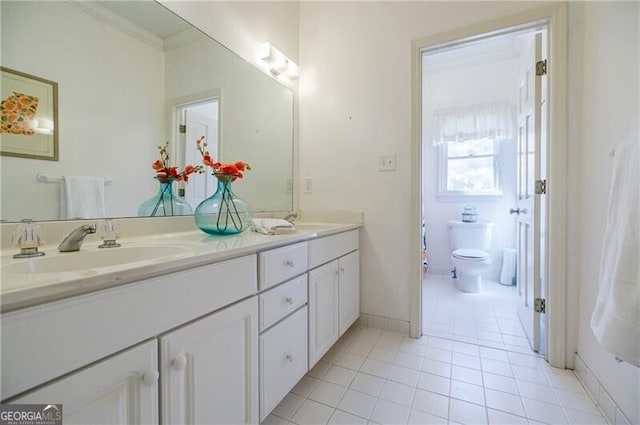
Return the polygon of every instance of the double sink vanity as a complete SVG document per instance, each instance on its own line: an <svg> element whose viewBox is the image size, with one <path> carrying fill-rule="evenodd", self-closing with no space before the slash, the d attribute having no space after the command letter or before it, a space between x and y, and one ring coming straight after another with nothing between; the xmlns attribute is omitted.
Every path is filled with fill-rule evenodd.
<svg viewBox="0 0 640 425"><path fill-rule="evenodd" d="M285 235L265 235L247 231L235 236L211 237L196 231L183 231L123 239L119 248L101 249L89 239L77 253L59 253L55 250L35 259L12 259L10 254L2 256L2 373L1 396L3 403L63 403L64 423L212 423L237 424L260 423L359 317L359 224L296 223L297 232Z"/></svg>

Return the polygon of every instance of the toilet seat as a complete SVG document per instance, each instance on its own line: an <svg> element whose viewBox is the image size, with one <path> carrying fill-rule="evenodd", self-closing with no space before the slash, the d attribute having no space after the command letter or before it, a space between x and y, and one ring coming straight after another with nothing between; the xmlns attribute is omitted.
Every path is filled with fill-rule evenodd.
<svg viewBox="0 0 640 425"><path fill-rule="evenodd" d="M452 256L458 259L470 261L484 261L489 258L489 254L485 251L474 249L466 249L458 249L452 252Z"/></svg>

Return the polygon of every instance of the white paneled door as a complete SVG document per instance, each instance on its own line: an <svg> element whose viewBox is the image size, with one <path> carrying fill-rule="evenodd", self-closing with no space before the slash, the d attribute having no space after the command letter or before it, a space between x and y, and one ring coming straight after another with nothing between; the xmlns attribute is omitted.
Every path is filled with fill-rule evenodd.
<svg viewBox="0 0 640 425"><path fill-rule="evenodd" d="M517 207L510 210L511 214L517 214L518 255L517 260L517 288L519 299L519 316L532 349L536 351L540 351L540 313L536 308L536 299L541 299L542 278L541 267L541 194L536 194L536 183L542 179L544 162L543 155L546 142L546 119L542 119L546 112L546 86L544 82L546 75L536 76L536 64L542 60L543 48L542 34L538 33L532 36L527 49L522 57L519 82L517 160Z"/></svg>

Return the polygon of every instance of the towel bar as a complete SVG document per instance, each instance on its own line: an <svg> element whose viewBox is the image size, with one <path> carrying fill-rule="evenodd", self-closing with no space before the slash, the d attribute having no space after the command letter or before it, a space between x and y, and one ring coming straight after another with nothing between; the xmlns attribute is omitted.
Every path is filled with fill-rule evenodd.
<svg viewBox="0 0 640 425"><path fill-rule="evenodd" d="M64 177L50 177L48 174L44 173L38 173L36 176L36 180L40 182L47 183L59 183L64 181ZM105 185L109 185L114 183L114 180L105 178Z"/></svg>

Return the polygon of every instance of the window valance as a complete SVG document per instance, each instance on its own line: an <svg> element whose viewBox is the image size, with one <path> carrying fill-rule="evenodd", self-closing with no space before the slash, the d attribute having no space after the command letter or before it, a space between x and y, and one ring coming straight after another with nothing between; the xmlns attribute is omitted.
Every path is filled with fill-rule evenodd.
<svg viewBox="0 0 640 425"><path fill-rule="evenodd" d="M498 140L513 139L515 124L515 108L508 102L504 101L487 104L481 104L438 110L434 112L433 146L447 143L486 138L490 138Z"/></svg>

